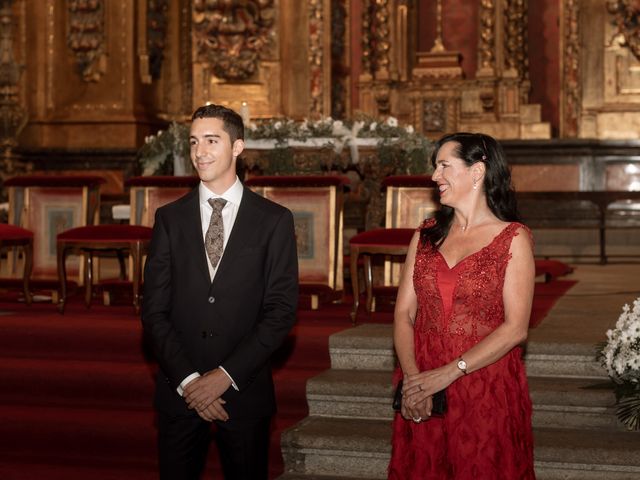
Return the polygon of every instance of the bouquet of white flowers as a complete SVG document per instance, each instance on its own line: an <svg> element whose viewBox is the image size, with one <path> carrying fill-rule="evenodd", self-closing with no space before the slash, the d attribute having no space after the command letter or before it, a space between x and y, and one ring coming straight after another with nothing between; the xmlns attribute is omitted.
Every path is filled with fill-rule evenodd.
<svg viewBox="0 0 640 480"><path fill-rule="evenodd" d="M610 377L614 381L618 405L617 411L619 419L631 430L640 430L640 297L633 302L633 306L625 305L614 329L607 330L607 341L599 352L598 356Z"/></svg>

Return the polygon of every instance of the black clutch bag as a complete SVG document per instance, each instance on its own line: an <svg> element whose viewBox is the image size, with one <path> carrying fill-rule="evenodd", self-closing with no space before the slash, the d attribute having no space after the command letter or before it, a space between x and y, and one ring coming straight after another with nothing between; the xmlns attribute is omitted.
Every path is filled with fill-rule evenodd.
<svg viewBox="0 0 640 480"><path fill-rule="evenodd" d="M446 397L446 391L442 390L435 393L432 398L433 402L431 416L443 416L446 411L447 404ZM400 380L395 391L392 405L394 410L399 411L401 410L402 400L402 392L403 380Z"/></svg>

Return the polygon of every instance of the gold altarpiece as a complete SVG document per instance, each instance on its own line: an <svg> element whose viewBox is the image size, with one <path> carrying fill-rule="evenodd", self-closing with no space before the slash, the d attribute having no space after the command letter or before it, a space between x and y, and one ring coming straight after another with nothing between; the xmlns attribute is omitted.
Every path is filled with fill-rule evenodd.
<svg viewBox="0 0 640 480"><path fill-rule="evenodd" d="M359 78L361 110L373 115L394 115L432 137L459 130L484 132L502 139L550 138L550 124L541 120L540 105L528 104L529 83L527 60L527 0L482 0L469 10L469 15L477 19L477 36L466 40L476 45L477 67L471 78L464 78L460 63L460 53L446 49L448 42L442 27L448 8L461 8L443 0L425 0L418 2L403 0L363 0L363 71ZM435 41L429 51L416 51L418 28L427 28L436 31ZM432 25L418 25L418 8L430 7L437 13L430 18Z"/></svg>
<svg viewBox="0 0 640 480"><path fill-rule="evenodd" d="M637 26L640 21L640 5L636 2L625 0L561 0L561 23L561 133L561 137L612 139L640 139L640 31Z"/></svg>

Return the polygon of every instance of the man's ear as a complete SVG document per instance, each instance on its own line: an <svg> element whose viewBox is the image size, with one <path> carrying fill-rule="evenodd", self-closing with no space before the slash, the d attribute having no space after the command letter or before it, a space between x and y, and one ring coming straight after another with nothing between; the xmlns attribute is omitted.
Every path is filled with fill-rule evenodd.
<svg viewBox="0 0 640 480"><path fill-rule="evenodd" d="M235 159L236 158L241 154L244 149L245 144L243 139L236 139L233 144L232 148L232 152Z"/></svg>

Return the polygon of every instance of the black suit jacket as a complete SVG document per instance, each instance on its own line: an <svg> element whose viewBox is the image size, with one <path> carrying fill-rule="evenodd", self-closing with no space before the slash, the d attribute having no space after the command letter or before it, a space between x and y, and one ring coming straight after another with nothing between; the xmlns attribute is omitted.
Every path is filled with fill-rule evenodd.
<svg viewBox="0 0 640 480"><path fill-rule="evenodd" d="M298 297L298 270L293 218L289 210L258 195L245 187L236 219L213 282L210 281L202 232L198 188L176 201L157 210L150 249L145 266L142 320L145 335L152 344L160 367L156 391L156 408L171 414L193 414L176 390L182 380L195 371L203 373L222 365L239 387L239 392L230 387L223 396L231 420L272 415L276 408L269 358L281 344L294 324Z"/></svg>

